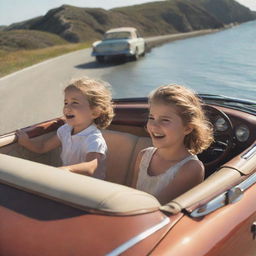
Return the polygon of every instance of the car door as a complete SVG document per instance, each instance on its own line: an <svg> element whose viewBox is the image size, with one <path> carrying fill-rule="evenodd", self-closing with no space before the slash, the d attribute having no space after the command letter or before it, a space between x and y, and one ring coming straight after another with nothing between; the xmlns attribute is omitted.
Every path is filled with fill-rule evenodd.
<svg viewBox="0 0 256 256"><path fill-rule="evenodd" d="M142 55L144 54L145 50L145 42L144 40L136 30L137 44L139 50L139 54Z"/></svg>
<svg viewBox="0 0 256 256"><path fill-rule="evenodd" d="M255 199L256 191L256 185L254 185L243 192L243 195L240 200L222 207L202 217L195 218L188 215L187 213L172 229L150 255L153 256L165 255L172 256L185 256L189 255L194 256L256 256L256 250L255 228L256 214L256 203Z"/></svg>
<svg viewBox="0 0 256 256"><path fill-rule="evenodd" d="M228 230L220 230L220 234L222 235L222 238L211 251L207 256L215 256L219 255L226 256L224 255L240 256L256 256L256 203L255 199L256 191L256 184L255 184L248 189L244 191L243 195L239 202L226 206L226 211L223 207L223 213L225 213L225 218L231 219L233 226ZM225 219L222 220L225 221Z"/></svg>

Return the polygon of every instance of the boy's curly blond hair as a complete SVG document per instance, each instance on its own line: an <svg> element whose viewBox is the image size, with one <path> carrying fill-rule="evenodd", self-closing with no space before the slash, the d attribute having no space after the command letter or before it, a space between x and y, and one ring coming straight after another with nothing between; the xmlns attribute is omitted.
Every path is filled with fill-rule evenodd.
<svg viewBox="0 0 256 256"><path fill-rule="evenodd" d="M183 125L189 125L193 128L192 132L185 136L184 141L185 146L191 153L196 154L200 153L204 150L208 148L213 141L213 131L211 123L207 119L202 108L202 102L193 91L183 86L179 85L166 85L158 88L149 95L149 104L156 102L159 103L170 104L176 107L179 115L183 121Z"/></svg>
<svg viewBox="0 0 256 256"><path fill-rule="evenodd" d="M94 122L98 128L103 129L107 127L111 122L114 116L113 106L112 99L111 88L110 84L104 81L98 79L94 79L87 77L83 77L79 79L72 80L70 84L64 89L64 92L71 89L76 89L80 91L84 95L88 101L90 106L92 109L96 107L100 113L98 117L94 121Z"/></svg>

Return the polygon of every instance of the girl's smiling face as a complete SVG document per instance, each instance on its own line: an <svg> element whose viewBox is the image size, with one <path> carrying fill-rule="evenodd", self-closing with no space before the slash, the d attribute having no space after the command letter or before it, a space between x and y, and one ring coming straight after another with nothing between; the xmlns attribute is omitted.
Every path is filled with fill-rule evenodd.
<svg viewBox="0 0 256 256"><path fill-rule="evenodd" d="M87 99L82 93L82 92L77 89L73 88L75 89L69 89L65 91L65 95L63 113L68 124L73 127L73 134L75 134L85 129L93 123L95 118L97 118L97 111L91 108Z"/></svg>
<svg viewBox="0 0 256 256"><path fill-rule="evenodd" d="M161 102L155 103L150 103L150 111L148 120L147 125L147 129L153 141L153 145L157 148L171 148L184 145L184 137L192 131L192 129L184 125L182 120L175 106L170 104L166 104Z"/></svg>

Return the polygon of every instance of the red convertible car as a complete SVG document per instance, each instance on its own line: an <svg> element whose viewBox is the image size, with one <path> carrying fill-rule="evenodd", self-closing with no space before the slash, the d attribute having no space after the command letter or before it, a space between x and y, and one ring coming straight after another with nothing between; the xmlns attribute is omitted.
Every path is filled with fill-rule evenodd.
<svg viewBox="0 0 256 256"><path fill-rule="evenodd" d="M60 165L59 149L41 155L30 152L17 144L14 132L0 136L0 256L67 256L72 255L91 256L114 255L137 256L151 255L156 256L243 256L256 255L256 118L256 106L255 102L213 95L200 95L204 103L204 108L209 119L213 125L215 141L208 150L199 155L205 166L206 174L203 182L176 198L170 198L169 204L161 205L153 196L135 189L134 185L137 175L132 167L139 150L149 146L151 142L144 128L147 117L148 107L146 98L115 100L115 117L109 128L103 131L109 150L107 161L107 180L105 181L63 171L55 167ZM56 132L57 128L64 123L62 117L28 127L23 129L35 140L39 140Z"/></svg>

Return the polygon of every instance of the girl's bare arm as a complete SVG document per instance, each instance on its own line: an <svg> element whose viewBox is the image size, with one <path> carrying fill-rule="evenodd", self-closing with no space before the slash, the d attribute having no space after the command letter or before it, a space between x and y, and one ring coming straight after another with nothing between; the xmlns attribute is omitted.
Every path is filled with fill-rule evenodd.
<svg viewBox="0 0 256 256"><path fill-rule="evenodd" d="M195 186L203 181L204 177L204 167L201 161L195 160L191 160L184 164L174 178L167 188L163 190L163 192L158 199L162 203L167 203L169 202L176 197L184 193Z"/></svg>

